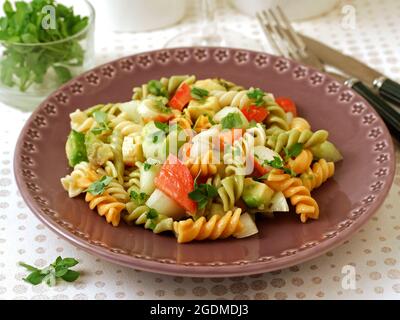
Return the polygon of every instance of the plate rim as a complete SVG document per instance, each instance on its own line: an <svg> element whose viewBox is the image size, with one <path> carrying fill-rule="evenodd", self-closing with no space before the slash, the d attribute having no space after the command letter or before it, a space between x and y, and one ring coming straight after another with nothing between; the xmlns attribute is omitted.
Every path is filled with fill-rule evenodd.
<svg viewBox="0 0 400 320"><path fill-rule="evenodd" d="M149 272L172 275L196 277L210 277L243 276L273 271L290 267L315 258L339 246L361 228L378 210L385 200L393 184L395 168L395 158L394 145L388 129L381 118L366 100L353 91L354 95L368 107L382 123L382 127L389 143L387 153L390 153L389 173L385 178L385 184L379 192L379 198L368 206L367 212L359 217L337 235L305 250L299 250L294 255L278 256L271 260L262 260L240 261L228 263L215 262L214 264L188 263L171 262L166 259L154 259L113 252L113 248L104 248L100 245L91 244L66 226L62 226L43 212L36 202L30 196L30 192L19 171L22 169L20 159L23 150L22 148L24 137L32 121L45 106L51 98L69 86L78 79L112 64L120 63L121 61L134 59L144 55L153 55L164 51L191 50L226 50L232 53L241 52L266 56L270 58L287 60L294 66L300 66L324 75L328 79L334 81L329 75L292 60L279 57L268 53L236 48L216 47L180 47L182 48L161 49L143 52L122 57L108 62L91 69L77 76L59 88L47 97L32 113L25 123L19 135L15 149L13 163L13 170L17 185L22 197L29 208L35 215L42 222L54 232L78 247L88 252L111 262L132 268L143 270Z"/></svg>

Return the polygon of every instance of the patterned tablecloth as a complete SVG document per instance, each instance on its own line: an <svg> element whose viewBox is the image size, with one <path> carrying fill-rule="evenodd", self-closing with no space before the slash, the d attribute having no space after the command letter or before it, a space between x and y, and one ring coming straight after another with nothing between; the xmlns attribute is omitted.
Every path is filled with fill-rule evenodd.
<svg viewBox="0 0 400 320"><path fill-rule="evenodd" d="M396 144L397 162L396 176L389 195L377 214L356 234L340 247L313 260L284 270L254 276L233 278L201 279L166 276L129 269L99 259L80 250L58 237L41 223L27 208L18 191L13 175L12 160L17 137L29 114L23 113L0 103L0 299L205 299L342 299L347 298L400 299L400 156L400 146ZM309 35L331 44L375 67L396 80L400 81L400 36L399 31L400 2L395 0L376 1L370 0L343 1L334 11L323 17L296 24L296 28ZM198 10L190 7L187 15L180 25L154 32L131 34L111 34L103 33L97 37L97 62L101 63L122 56L161 47L166 40L198 21ZM58 255L75 257L81 262L78 266L83 275L73 284L62 283L52 288L42 285L33 287L20 279L26 274L24 269L17 266L19 260L41 267L50 263ZM262 34L256 22L232 9L227 7L218 10L217 17L220 24L262 41ZM354 265L356 272L356 288L348 290L342 286L344 265Z"/></svg>

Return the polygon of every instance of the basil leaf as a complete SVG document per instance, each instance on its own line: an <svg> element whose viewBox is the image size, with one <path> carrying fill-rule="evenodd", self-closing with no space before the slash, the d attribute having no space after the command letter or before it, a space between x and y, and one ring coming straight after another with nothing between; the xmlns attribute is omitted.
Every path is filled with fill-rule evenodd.
<svg viewBox="0 0 400 320"><path fill-rule="evenodd" d="M79 278L80 274L79 272L72 270L67 270L67 271L61 278L65 281L69 282L73 282Z"/></svg>
<svg viewBox="0 0 400 320"><path fill-rule="evenodd" d="M31 273L25 278L23 280L34 285L36 285L40 284L45 277L47 275L42 274L39 270L35 271L34 271Z"/></svg>

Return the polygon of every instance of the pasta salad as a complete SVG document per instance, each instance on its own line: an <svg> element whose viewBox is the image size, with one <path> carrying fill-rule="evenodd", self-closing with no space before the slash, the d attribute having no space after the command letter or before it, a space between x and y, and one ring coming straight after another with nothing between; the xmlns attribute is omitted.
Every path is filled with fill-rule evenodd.
<svg viewBox="0 0 400 320"><path fill-rule="evenodd" d="M309 122L297 114L297 107L290 98L276 97L258 88L246 88L221 78L198 79L193 75L176 75L151 81L133 89L132 99L128 102L97 105L85 110L77 110L70 114L71 130L66 143L66 153L72 172L60 180L71 199L82 194L91 209L96 211L115 227L119 225L121 219L130 224L141 225L155 233L172 232L180 244L196 240L213 240L231 237L240 238L248 237L258 233L256 218L260 216L271 216L276 212L288 212L290 203L302 223L319 217L319 206L311 194L312 190L319 187L335 173L335 163L343 157L333 143L328 140L328 132L322 129L313 131Z"/></svg>

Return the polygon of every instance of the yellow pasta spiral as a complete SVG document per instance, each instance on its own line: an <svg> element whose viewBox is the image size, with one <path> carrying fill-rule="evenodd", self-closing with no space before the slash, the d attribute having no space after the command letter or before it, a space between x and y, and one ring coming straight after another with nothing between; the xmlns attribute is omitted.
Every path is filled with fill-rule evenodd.
<svg viewBox="0 0 400 320"><path fill-rule="evenodd" d="M185 165L187 166L193 177L197 177L199 175L203 177L211 176L216 174L218 172L219 162L217 158L216 160L214 156L212 150L208 150L203 156L200 156L196 159L190 159L190 158L185 161Z"/></svg>
<svg viewBox="0 0 400 320"><path fill-rule="evenodd" d="M248 90L234 91L213 90L210 94L213 96L217 97L219 104L221 108L228 106L239 107L237 108L242 108L249 105L251 103L251 99L247 96Z"/></svg>
<svg viewBox="0 0 400 320"><path fill-rule="evenodd" d="M211 124L208 116L206 115L200 115L197 119L195 124L193 128L197 133L199 133L204 130L206 130L212 127L212 124Z"/></svg>
<svg viewBox="0 0 400 320"><path fill-rule="evenodd" d="M71 128L76 131L79 132L85 133L94 128L97 124L97 123L94 118L87 116L87 114L77 109L76 111L70 114L70 120Z"/></svg>
<svg viewBox="0 0 400 320"><path fill-rule="evenodd" d="M95 182L99 177L93 168L86 162L82 162L74 166L74 170L70 174L60 180L65 190L68 191L69 197L74 197L80 194L89 187L91 183Z"/></svg>
<svg viewBox="0 0 400 320"><path fill-rule="evenodd" d="M310 191L317 188L329 178L333 176L335 171L335 166L333 162L328 162L324 159L320 159L318 162L314 163L314 165L305 172L300 177L304 186Z"/></svg>
<svg viewBox="0 0 400 320"><path fill-rule="evenodd" d="M310 190L303 185L301 178L294 178L288 175L289 174L285 174L280 170L274 169L269 173L267 181L267 185L276 191L282 191L285 197L290 199L291 203L296 209L296 213L300 215L300 218L303 223L307 221L307 218L318 219L319 215L319 207L316 201L311 197Z"/></svg>
<svg viewBox="0 0 400 320"><path fill-rule="evenodd" d="M112 224L114 226L118 226L120 221L121 211L125 208L125 204L119 201L114 197L109 195L107 191L100 195L93 195L87 191L85 201L89 203L90 210L94 210L97 206L97 211L100 216L105 216L107 222Z"/></svg>
<svg viewBox="0 0 400 320"><path fill-rule="evenodd" d="M301 153L294 159L289 159L288 163L289 167L290 168L297 174L301 174L305 172L310 166L313 160L313 155L311 151L307 149L305 149L301 151Z"/></svg>
<svg viewBox="0 0 400 320"><path fill-rule="evenodd" d="M301 132L302 131L307 130L311 130L311 127L308 121L305 119L301 117L294 117L291 123L290 124L290 129L296 129Z"/></svg>
<svg viewBox="0 0 400 320"><path fill-rule="evenodd" d="M178 221L174 221L174 229L178 243L186 243L195 240L203 240L208 239L212 240L228 238L240 230L242 226L240 222L240 218L242 210L238 208L233 211L229 211L223 215L213 215L208 221L205 217L201 217L195 221L190 218L186 220Z"/></svg>

